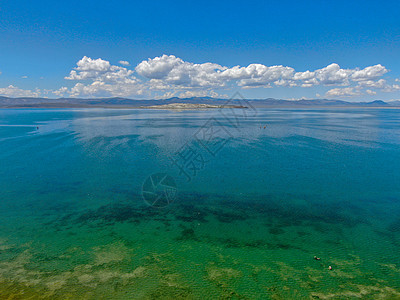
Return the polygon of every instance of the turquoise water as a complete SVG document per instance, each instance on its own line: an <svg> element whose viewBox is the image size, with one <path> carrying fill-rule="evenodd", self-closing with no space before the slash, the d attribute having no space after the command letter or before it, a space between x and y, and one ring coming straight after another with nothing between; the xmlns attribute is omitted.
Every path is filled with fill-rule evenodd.
<svg viewBox="0 0 400 300"><path fill-rule="evenodd" d="M350 108L342 109L262 109L254 111L182 111L87 109L0 109L0 299L26 299L293 299L400 299L400 113L395 109ZM150 175L167 174L176 184L170 183L169 205L151 207L142 196L143 185ZM173 164L173 158L182 169Z"/></svg>

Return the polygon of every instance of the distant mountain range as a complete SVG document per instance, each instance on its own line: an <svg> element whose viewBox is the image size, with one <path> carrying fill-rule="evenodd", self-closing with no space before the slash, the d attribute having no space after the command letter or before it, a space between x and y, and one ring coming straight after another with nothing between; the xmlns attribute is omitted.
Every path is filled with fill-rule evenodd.
<svg viewBox="0 0 400 300"><path fill-rule="evenodd" d="M340 100L317 99L307 100L302 99L298 100L287 100L270 98L264 99L253 99L239 100L241 99L232 100L204 97L180 98L175 97L167 99L137 100L122 98L89 98L85 99L79 98L60 98L56 99L44 98L32 98L28 97L14 98L0 96L0 108L76 108L99 107L122 108L135 108L145 106L163 105L177 103L224 105L224 104L249 106L258 107L290 107L319 106L372 107L400 107L400 101L385 102L381 100L377 100L370 102L351 102Z"/></svg>

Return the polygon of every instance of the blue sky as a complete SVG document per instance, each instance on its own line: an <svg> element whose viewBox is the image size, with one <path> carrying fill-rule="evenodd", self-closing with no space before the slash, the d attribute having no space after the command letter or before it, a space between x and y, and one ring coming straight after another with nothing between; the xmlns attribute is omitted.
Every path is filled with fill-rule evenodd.
<svg viewBox="0 0 400 300"><path fill-rule="evenodd" d="M27 1L0 1L0 95L12 96L85 97L119 96L139 99L144 98L179 96L205 96L228 97L237 91L250 98L332 98L352 101L400 99L400 1L394 1L155 1Z"/></svg>

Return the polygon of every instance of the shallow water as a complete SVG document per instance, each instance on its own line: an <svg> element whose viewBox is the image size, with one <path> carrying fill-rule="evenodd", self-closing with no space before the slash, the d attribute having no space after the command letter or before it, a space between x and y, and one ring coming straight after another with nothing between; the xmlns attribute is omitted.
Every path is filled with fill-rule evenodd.
<svg viewBox="0 0 400 300"><path fill-rule="evenodd" d="M0 298L97 299L225 299L336 299L367 298L400 299L400 113L391 109L295 109L217 110L175 112L149 110L73 109L36 109L0 110ZM151 207L148 195L148 176L161 173L169 176L168 188L154 195L161 198Z"/></svg>

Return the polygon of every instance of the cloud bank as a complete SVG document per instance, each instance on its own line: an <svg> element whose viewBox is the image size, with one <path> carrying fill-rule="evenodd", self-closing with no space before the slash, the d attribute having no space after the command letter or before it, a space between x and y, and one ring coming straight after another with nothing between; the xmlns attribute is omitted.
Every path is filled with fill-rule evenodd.
<svg viewBox="0 0 400 300"><path fill-rule="evenodd" d="M360 68L346 69L334 63L322 68L314 70L298 71L289 66L277 65L268 66L261 64L251 64L247 66L237 66L229 67L210 62L202 63L194 63L186 61L173 55L164 55L142 61L133 68L129 68L130 64L127 60L120 60L117 66L101 58L94 59L86 56L79 60L76 65L65 78L69 82L74 82L68 87L64 86L57 90L51 91L37 90L33 91L23 90L11 85L5 88L0 89L0 94L19 96L32 96L45 93L58 96L81 97L108 97L112 96L129 97L152 97L159 98L177 96L183 97L204 96L223 97L223 92L229 93L229 89L272 88L287 87L310 88L318 86L329 87L325 94L326 97L350 97L364 95L375 95L376 91L391 92L400 90L400 84L389 84L386 79L381 78L390 71L380 64Z"/></svg>
<svg viewBox="0 0 400 300"><path fill-rule="evenodd" d="M0 95L10 97L39 97L41 94L41 90L39 89L35 89L34 91L21 89L15 86L11 85L8 86L4 88L0 88Z"/></svg>

